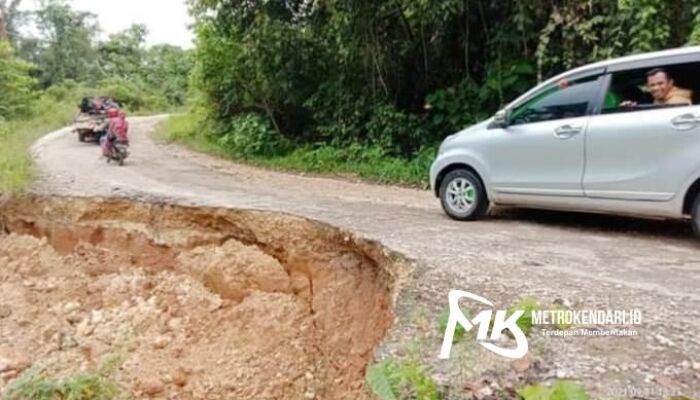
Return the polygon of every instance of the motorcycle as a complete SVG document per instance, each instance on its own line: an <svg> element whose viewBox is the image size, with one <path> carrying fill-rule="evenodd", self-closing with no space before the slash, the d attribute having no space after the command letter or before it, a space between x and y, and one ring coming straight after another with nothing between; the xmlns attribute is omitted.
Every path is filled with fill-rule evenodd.
<svg viewBox="0 0 700 400"><path fill-rule="evenodd" d="M103 155L107 158L107 162L110 163L113 161L117 162L119 166L123 166L126 159L129 155L128 124L126 120L126 114L122 111L116 108L111 108L107 110L107 114L109 121L106 134L102 139L101 143Z"/></svg>
<svg viewBox="0 0 700 400"><path fill-rule="evenodd" d="M115 139L112 141L111 145L104 149L103 153L107 160L107 163L116 162L119 166L123 166L130 153L129 152L129 144L128 140ZM104 140L110 140L105 138Z"/></svg>
<svg viewBox="0 0 700 400"><path fill-rule="evenodd" d="M129 146L128 142L124 141L117 141L113 144L112 149L111 159L117 162L119 166L123 166L126 159L129 155Z"/></svg>

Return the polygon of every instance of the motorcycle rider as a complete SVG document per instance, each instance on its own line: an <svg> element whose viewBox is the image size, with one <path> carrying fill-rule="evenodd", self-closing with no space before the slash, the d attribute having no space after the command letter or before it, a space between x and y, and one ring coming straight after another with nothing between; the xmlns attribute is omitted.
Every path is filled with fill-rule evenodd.
<svg viewBox="0 0 700 400"><path fill-rule="evenodd" d="M112 153L114 142L117 141L128 143L128 131L129 127L126 118L126 114L124 111L117 108L111 108L107 110L108 124L107 133L103 139L102 145L103 155L109 158Z"/></svg>

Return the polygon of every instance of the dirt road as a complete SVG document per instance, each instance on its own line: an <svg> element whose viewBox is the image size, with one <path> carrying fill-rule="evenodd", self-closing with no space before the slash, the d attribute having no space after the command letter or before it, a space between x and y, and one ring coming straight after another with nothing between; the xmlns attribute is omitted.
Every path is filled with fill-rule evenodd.
<svg viewBox="0 0 700 400"><path fill-rule="evenodd" d="M200 155L174 145L159 144L149 136L155 126L163 117L132 119L133 155L124 169L104 163L95 145L81 143L67 130L56 131L39 141L34 148L42 176L35 188L36 192L84 196L116 196L190 204L279 211L304 216L357 232L417 260L415 279L401 292L396 308L399 320L379 350L380 354L406 354L409 348L434 369L434 376L442 383L452 386L489 377L497 381L517 372L516 379L570 378L581 382L594 394L601 397L628 397L638 393L643 398L666 398L679 394L700 398L700 247L684 224L581 214L532 211L500 211L486 221L459 224L444 217L437 200L425 191L266 171ZM543 304L562 303L574 309L642 310L643 320L636 337L545 337L537 330L530 339L529 363L514 366L506 359L495 356L468 340L454 348L457 356L448 361L437 360L442 338L436 324L438 314L447 306L447 294L451 288L470 291L490 299L500 310L529 295Z"/></svg>

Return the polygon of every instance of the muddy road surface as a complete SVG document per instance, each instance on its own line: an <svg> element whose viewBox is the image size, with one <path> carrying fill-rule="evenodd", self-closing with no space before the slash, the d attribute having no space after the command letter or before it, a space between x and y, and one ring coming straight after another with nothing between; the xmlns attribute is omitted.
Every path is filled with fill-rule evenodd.
<svg viewBox="0 0 700 400"><path fill-rule="evenodd" d="M96 146L79 142L68 130L57 131L40 140L34 148L41 175L33 191L43 194L116 197L190 205L262 210L287 213L321 221L375 240L415 261L411 280L399 291L395 306L396 322L376 350L376 356L418 357L455 399L472 392L478 397L530 381L569 379L581 382L597 398L669 398L676 394L700 398L700 243L693 239L689 228L682 223L641 220L584 214L518 210L497 210L488 220L472 223L453 222L444 216L436 199L427 191L262 170L195 153L178 146L161 143L151 136L155 125L165 117L132 119L132 155L123 169L103 162ZM497 309L504 309L529 296L545 307L554 304L577 310L640 310L643 319L634 336L619 337L607 336L549 337L539 327L530 334L527 360L515 363L487 351L469 337L455 345L451 360L438 360L442 337L437 324L438 315L446 308L449 289L466 290L491 300Z"/></svg>

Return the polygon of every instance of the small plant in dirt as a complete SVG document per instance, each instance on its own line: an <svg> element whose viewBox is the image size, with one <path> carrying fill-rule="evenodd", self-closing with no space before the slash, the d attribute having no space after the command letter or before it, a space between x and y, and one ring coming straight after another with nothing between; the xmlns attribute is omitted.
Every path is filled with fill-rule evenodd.
<svg viewBox="0 0 700 400"><path fill-rule="evenodd" d="M373 393L381 400L401 400L408 399L439 400L440 398L436 383L426 372L426 368L415 361L410 361L404 362L393 360L385 360L385 361L375 364L368 369L366 377L367 382Z"/></svg>
<svg viewBox="0 0 700 400"><path fill-rule="evenodd" d="M557 381L550 385L538 384L534 385L530 385L518 390L518 394L525 400L589 400L590 396L586 392L583 386L574 382L568 381Z"/></svg>
<svg viewBox="0 0 700 400"><path fill-rule="evenodd" d="M449 319L450 312L449 308L445 308L439 315L438 319L438 323L440 335L442 335L446 332L447 326ZM467 332L461 324L457 324L454 334L453 338L453 342L457 341L466 335ZM462 309L464 316L470 320L469 313Z"/></svg>
<svg viewBox="0 0 700 400"><path fill-rule="evenodd" d="M517 304L508 309L508 317L517 311L524 311L523 315L516 322L518 326L523 332L526 336L529 335L533 325L532 316L532 312L535 311L540 310L541 308L537 300L531 297L525 297L520 300Z"/></svg>
<svg viewBox="0 0 700 400"><path fill-rule="evenodd" d="M110 400L116 398L120 392L119 386L110 377L119 363L119 357L109 357L96 373L76 375L62 379L51 378L35 370L31 370L15 381L8 387L4 399L9 400Z"/></svg>

